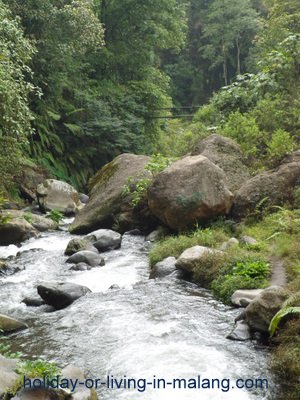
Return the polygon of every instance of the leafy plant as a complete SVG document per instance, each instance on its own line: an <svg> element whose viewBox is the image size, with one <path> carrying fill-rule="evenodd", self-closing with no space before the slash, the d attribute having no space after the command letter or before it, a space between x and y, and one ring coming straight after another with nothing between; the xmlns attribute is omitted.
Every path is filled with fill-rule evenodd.
<svg viewBox="0 0 300 400"><path fill-rule="evenodd" d="M130 195L131 197L131 202L132 207L137 207L145 196L147 190L151 183L153 178L160 172L167 168L171 164L173 160L160 154L155 154L157 155L153 155L148 163L143 169L149 174L141 174L141 177L137 178L129 177L126 184L123 188L123 196Z"/></svg>
<svg viewBox="0 0 300 400"><path fill-rule="evenodd" d="M24 212L23 217L28 223L32 223L33 221L33 217L31 213L25 213Z"/></svg>
<svg viewBox="0 0 300 400"><path fill-rule="evenodd" d="M46 213L46 218L48 218L58 223L61 222L65 215L58 210L54 209Z"/></svg>
<svg viewBox="0 0 300 400"><path fill-rule="evenodd" d="M269 332L271 337L274 336L275 333L284 319L288 318L292 318L297 315L300 316L300 307L289 307L281 309L278 313L277 311L276 315L273 318L270 324L269 328Z"/></svg>

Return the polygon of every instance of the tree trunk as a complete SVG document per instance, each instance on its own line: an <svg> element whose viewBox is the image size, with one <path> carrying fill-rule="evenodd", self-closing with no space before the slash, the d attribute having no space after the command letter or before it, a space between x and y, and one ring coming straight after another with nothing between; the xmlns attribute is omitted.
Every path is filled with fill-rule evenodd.
<svg viewBox="0 0 300 400"><path fill-rule="evenodd" d="M240 75L241 73L241 69L240 54L240 50L239 41L240 40L236 39L237 55L237 75Z"/></svg>
<svg viewBox="0 0 300 400"><path fill-rule="evenodd" d="M223 70L225 85L226 87L228 84L228 75L227 68L226 51L224 43L222 47L223 57Z"/></svg>

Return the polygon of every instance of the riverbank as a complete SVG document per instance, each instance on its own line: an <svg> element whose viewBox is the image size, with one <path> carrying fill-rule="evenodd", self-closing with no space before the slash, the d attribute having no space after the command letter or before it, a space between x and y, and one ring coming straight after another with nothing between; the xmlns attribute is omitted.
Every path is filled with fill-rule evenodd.
<svg viewBox="0 0 300 400"><path fill-rule="evenodd" d="M300 295L300 266L299 262L300 254L299 250L300 230L300 210L290 210L283 208L278 208L276 213L270 214L266 213L260 220L257 216L238 224L230 223L230 221L219 221L203 229L197 229L188 233L166 237L156 244L150 252L150 259L152 266L167 257L172 256L178 258L183 251L194 246L206 246L216 249L226 249L226 242L231 244L227 249L227 254L222 256L218 255L205 257L195 263L189 277L201 286L212 290L215 296L226 303L231 304L231 296L237 289L256 289L276 284L284 287L288 294L287 306L299 307ZM282 393L278 395L278 399L285 399L294 400L298 399L300 388L299 380L300 350L299 334L300 328L299 314L295 314L291 317L283 320L276 333L275 337L269 339L272 355L271 366L282 388ZM264 263L269 263L270 267L268 278L262 274ZM252 268L256 274L251 277L242 271L244 265L248 271ZM236 241L231 240L234 235ZM238 268L238 273L233 272Z"/></svg>

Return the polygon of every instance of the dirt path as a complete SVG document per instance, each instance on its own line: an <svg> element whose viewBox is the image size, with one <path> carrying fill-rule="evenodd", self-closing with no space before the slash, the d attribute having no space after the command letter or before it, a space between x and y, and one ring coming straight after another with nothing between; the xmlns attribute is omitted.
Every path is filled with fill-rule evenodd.
<svg viewBox="0 0 300 400"><path fill-rule="evenodd" d="M284 264L282 260L278 257L272 256L274 257L270 257L271 267L272 265L271 272L271 277L270 284L273 286L285 286L287 282L286 274Z"/></svg>

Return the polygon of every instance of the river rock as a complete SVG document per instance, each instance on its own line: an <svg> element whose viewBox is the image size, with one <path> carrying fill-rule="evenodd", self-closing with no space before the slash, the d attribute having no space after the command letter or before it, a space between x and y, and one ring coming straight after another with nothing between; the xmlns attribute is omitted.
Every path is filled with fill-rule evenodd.
<svg viewBox="0 0 300 400"><path fill-rule="evenodd" d="M114 284L110 286L109 289L110 290L120 290L120 286L116 284Z"/></svg>
<svg viewBox="0 0 300 400"><path fill-rule="evenodd" d="M22 302L23 303L27 306L32 307L39 307L46 304L42 299L37 297L38 298L32 297L27 297L23 299Z"/></svg>
<svg viewBox="0 0 300 400"><path fill-rule="evenodd" d="M68 365L67 367L62 370L61 375L66 379L70 380L75 381L78 379L79 382L85 382L85 381L88 377L80 368L74 365ZM72 394L72 400L97 400L98 398L96 393L94 389L91 389L91 390L87 388L83 385L78 385L77 389Z"/></svg>
<svg viewBox="0 0 300 400"><path fill-rule="evenodd" d="M194 222L205 222L215 217L228 214L231 208L233 196L225 184L225 176L222 170L207 158L200 155L198 156L188 156L174 163L158 175L154 180L148 191L148 201L150 209L162 222L171 228L177 230L182 230L193 226Z"/></svg>
<svg viewBox="0 0 300 400"><path fill-rule="evenodd" d="M98 251L88 239L82 238L75 238L70 240L65 251L65 255L71 256L72 255L80 251L85 251L83 250L91 251L97 253L98 253Z"/></svg>
<svg viewBox="0 0 300 400"><path fill-rule="evenodd" d="M65 182L53 179L48 179L37 187L37 199L40 207L42 211L46 211L57 210L67 215L76 213L82 206L79 198L79 194L72 186Z"/></svg>
<svg viewBox="0 0 300 400"><path fill-rule="evenodd" d="M69 257L66 261L68 263L78 264L81 263L85 263L93 267L106 265L105 264L104 258L97 254L93 251L83 250L85 251L80 251L76 253Z"/></svg>
<svg viewBox="0 0 300 400"><path fill-rule="evenodd" d="M250 327L253 331L257 331L263 333L268 333L268 329L271 321L274 316L281 308L284 301L288 298L288 294L285 290L280 287L273 286L263 290L259 295L255 297L245 309L246 315L246 320Z"/></svg>
<svg viewBox="0 0 300 400"><path fill-rule="evenodd" d="M0 314L0 331L1 329L4 333L8 333L17 331L21 330L29 328L27 327L29 326L25 323L5 315Z"/></svg>
<svg viewBox="0 0 300 400"><path fill-rule="evenodd" d="M17 367L18 360L12 359L8 359L1 355L0 356L0 399L4 398L5 392L6 394L7 389L13 387L19 379L19 375L17 375L15 371Z"/></svg>
<svg viewBox="0 0 300 400"><path fill-rule="evenodd" d="M39 231L40 232L44 232L50 230L57 230L59 225L58 223L54 221L50 218L47 218L41 215L33 214L29 214L29 221L33 227Z"/></svg>
<svg viewBox="0 0 300 400"><path fill-rule="evenodd" d="M72 304L76 300L92 291L88 288L77 284L60 282L46 282L38 285L37 289L38 293L41 297L47 304L52 306L57 310L65 308Z"/></svg>
<svg viewBox="0 0 300 400"><path fill-rule="evenodd" d="M250 172L245 163L245 158L239 145L235 142L232 139L215 134L213 134L196 144L191 154L194 155L200 155L204 156L224 171L225 175L225 181L228 188L232 192L238 189L247 181L251 178Z"/></svg>
<svg viewBox="0 0 300 400"><path fill-rule="evenodd" d="M89 265L83 262L81 262L77 264L72 266L70 269L70 270L79 271L87 271L92 269L93 268Z"/></svg>
<svg viewBox="0 0 300 400"><path fill-rule="evenodd" d="M240 289L242 290L236 290L231 297L231 303L236 306L239 307L247 307L251 302L252 301L263 292L263 289L248 289L250 290L244 289Z"/></svg>
<svg viewBox="0 0 300 400"><path fill-rule="evenodd" d="M78 233L88 233L100 228L112 228L115 224L119 225L118 231L124 231L140 227L134 225L137 224L146 226L148 223L146 210L144 215L146 218L137 220L137 218L142 216L138 210L134 210L130 205L130 197L124 195L124 188L128 183L128 177L136 178L146 176L150 176L144 169L151 158L141 155L125 154L121 154L108 164L101 168L94 177L90 180L90 199L87 205L79 212L70 228L71 232Z"/></svg>
<svg viewBox="0 0 300 400"><path fill-rule="evenodd" d="M233 247L238 246L239 244L239 240L235 238L231 238L226 242L225 242L220 246L219 250L224 251L226 251Z"/></svg>
<svg viewBox="0 0 300 400"><path fill-rule="evenodd" d="M252 246L258 244L258 241L252 237L245 235L241 237L241 240L240 238L241 243Z"/></svg>
<svg viewBox="0 0 300 400"><path fill-rule="evenodd" d="M121 234L112 230L106 229L101 229L91 233L91 234L87 236L87 239L92 242L94 247L100 252L104 252L110 250L116 249L120 247L122 238Z"/></svg>
<svg viewBox="0 0 300 400"><path fill-rule="evenodd" d="M33 388L31 389L22 389L18 392L16 396L11 399L12 400L71 400L73 399L68 392L62 389L39 388ZM90 399L82 398L84 399L82 400L92 400ZM42 378L38 378L36 379L42 380Z"/></svg>
<svg viewBox="0 0 300 400"><path fill-rule="evenodd" d="M154 242L161 240L164 236L166 236L169 232L168 228L164 227L165 226L160 226L155 230L151 232L151 233L147 235L145 240L147 241Z"/></svg>
<svg viewBox="0 0 300 400"><path fill-rule="evenodd" d="M244 321L238 321L236 324L234 329L233 330L226 338L232 340L239 341L243 341L250 340L251 338L251 334L249 325Z"/></svg>
<svg viewBox="0 0 300 400"><path fill-rule="evenodd" d="M7 246L11 244L19 244L33 237L37 237L38 231L28 222L23 218L22 214L16 210L6 210L2 212L2 215L7 216L9 218L7 222L3 224L0 224L0 246Z"/></svg>
<svg viewBox="0 0 300 400"><path fill-rule="evenodd" d="M284 205L285 203L293 200L294 189L300 185L300 149L298 151L289 156L286 157L278 168L260 173L249 180L238 190L234 193L234 202L231 213L234 218L239 219L248 215L255 211L258 205L261 201L262 203L261 207L276 205L277 206Z"/></svg>
<svg viewBox="0 0 300 400"><path fill-rule="evenodd" d="M154 265L151 270L149 279L160 278L170 275L176 270L175 262L176 264L176 258L174 257L168 257Z"/></svg>
<svg viewBox="0 0 300 400"><path fill-rule="evenodd" d="M79 198L82 204L87 204L89 200L89 196L85 194L81 193L79 194Z"/></svg>
<svg viewBox="0 0 300 400"><path fill-rule="evenodd" d="M189 273L193 272L194 267L203 257L207 257L209 255L215 256L219 256L223 255L223 252L206 247L202 246L195 246L193 247L185 250L180 256L177 260L175 264L177 269L180 269L184 271Z"/></svg>

